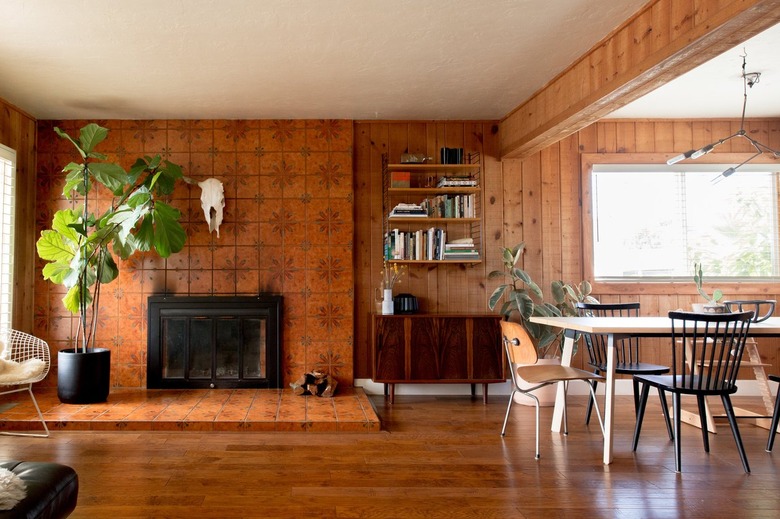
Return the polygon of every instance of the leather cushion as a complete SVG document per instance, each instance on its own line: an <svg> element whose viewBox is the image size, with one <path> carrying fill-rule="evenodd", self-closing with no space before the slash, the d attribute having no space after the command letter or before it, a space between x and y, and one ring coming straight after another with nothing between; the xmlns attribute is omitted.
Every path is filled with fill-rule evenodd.
<svg viewBox="0 0 780 519"><path fill-rule="evenodd" d="M0 461L0 466L18 475L26 485L27 497L18 503L14 509L7 511L0 511L0 519L20 518L53 519L66 517L72 513L76 506L78 493L78 477L73 468L61 464L44 462L4 461Z"/></svg>

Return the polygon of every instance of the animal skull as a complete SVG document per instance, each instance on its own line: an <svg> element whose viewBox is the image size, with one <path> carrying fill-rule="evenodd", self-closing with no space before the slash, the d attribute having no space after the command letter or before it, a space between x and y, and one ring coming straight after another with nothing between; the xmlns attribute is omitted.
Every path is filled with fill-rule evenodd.
<svg viewBox="0 0 780 519"><path fill-rule="evenodd" d="M207 224L208 223L210 233L215 230L219 239L219 227L223 221L224 197L224 188L222 183L216 178L210 178L198 183L202 190L201 198L201 204Z"/></svg>

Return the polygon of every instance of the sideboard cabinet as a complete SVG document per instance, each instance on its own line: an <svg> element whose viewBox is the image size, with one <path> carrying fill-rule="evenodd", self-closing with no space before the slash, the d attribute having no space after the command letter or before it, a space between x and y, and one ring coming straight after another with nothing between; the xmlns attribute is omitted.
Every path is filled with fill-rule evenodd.
<svg viewBox="0 0 780 519"><path fill-rule="evenodd" d="M501 383L506 382L504 352L500 336L500 324L501 316L493 314L484 315L462 314L430 314L386 315L372 314L372 355L373 381L385 384L385 393L393 403L395 384L404 383L426 384L459 383L471 383L473 395L477 383L483 384L483 398L487 403L489 383Z"/></svg>

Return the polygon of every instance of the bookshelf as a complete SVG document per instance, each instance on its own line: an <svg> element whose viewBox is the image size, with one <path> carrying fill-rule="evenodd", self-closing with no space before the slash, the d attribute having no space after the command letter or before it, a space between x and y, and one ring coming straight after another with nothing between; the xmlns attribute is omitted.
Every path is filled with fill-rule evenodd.
<svg viewBox="0 0 780 519"><path fill-rule="evenodd" d="M467 154L466 164L421 164L389 163L386 153L382 158L383 188L383 215L384 259L390 262L416 264L480 264L483 256L482 241L482 198L480 157L478 153Z"/></svg>

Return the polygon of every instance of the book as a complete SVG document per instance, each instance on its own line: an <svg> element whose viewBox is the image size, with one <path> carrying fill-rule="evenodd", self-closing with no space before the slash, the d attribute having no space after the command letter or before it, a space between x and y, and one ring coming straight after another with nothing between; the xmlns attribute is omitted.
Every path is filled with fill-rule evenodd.
<svg viewBox="0 0 780 519"><path fill-rule="evenodd" d="M410 188L410 183L411 173L408 171L391 171L391 188Z"/></svg>

